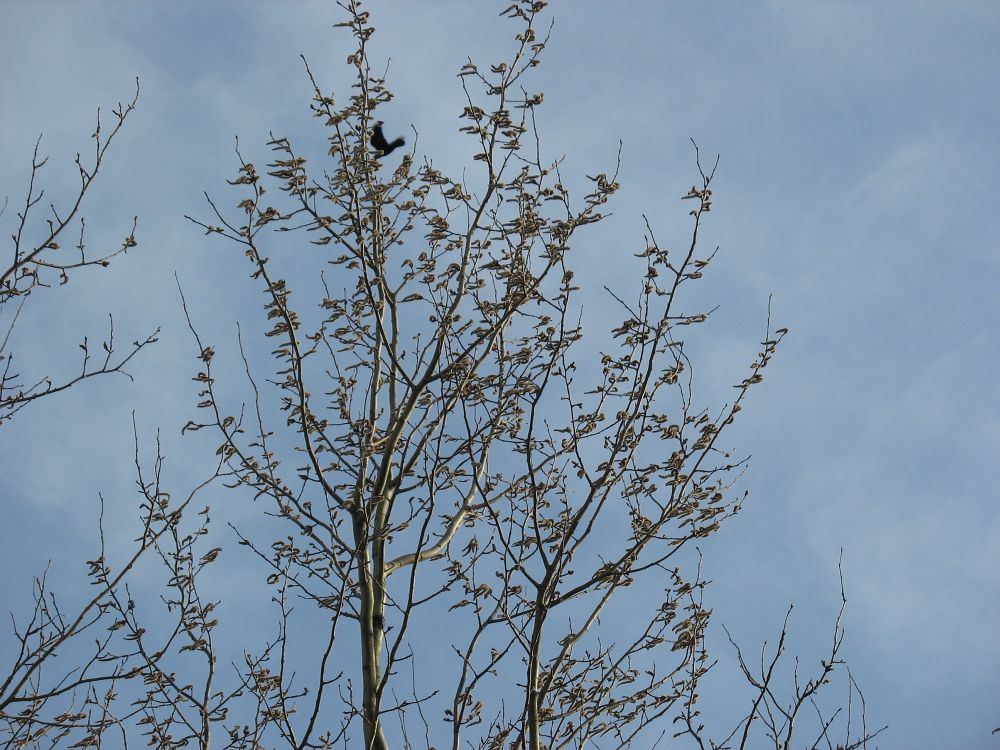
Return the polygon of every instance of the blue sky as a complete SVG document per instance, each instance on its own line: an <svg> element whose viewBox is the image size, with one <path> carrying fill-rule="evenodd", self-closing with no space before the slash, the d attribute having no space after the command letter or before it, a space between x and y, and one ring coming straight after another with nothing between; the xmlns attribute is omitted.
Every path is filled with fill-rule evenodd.
<svg viewBox="0 0 1000 750"><path fill-rule="evenodd" d="M706 244L721 247L698 301L721 306L701 338L696 361L705 401L718 401L754 356L771 294L773 320L792 329L727 442L753 459L742 484L752 501L704 550L715 615L747 646L774 636L788 602L795 601L795 646L808 657L826 645L838 598L837 561L842 547L848 600L846 653L876 722L892 725L882 747L977 749L997 745L1000 599L1000 558L998 344L1000 103L996 83L1000 9L994 2L595 2L553 2L554 37L531 87L547 94L540 116L543 145L574 180L610 167L622 139L622 185L609 218L578 247L577 268L585 282L627 285L636 271L625 259L642 241L641 216L646 213L666 245L684 243L686 206L678 200L695 179L691 137L705 154L721 156ZM139 75L142 97L85 209L92 245L118 243L138 213L140 247L105 271L80 275L58 292L40 296L20 332L22 359L58 370L83 334L98 335L110 311L127 340L163 326L162 341L132 368L137 381L105 380L45 401L0 431L0 498L10 522L0 532L5 569L4 600L26 598L31 577L53 556L66 576L90 549L98 492L128 508L133 485L131 411L147 431L159 427L178 483L207 467L196 440L179 438L193 402L191 349L172 276L176 269L207 337L232 344L234 320L253 320L260 304L235 253L207 240L182 215L204 215L202 190L220 194L234 171L233 136L255 161L264 161L269 130L303 139L321 137L308 114L309 86L298 56L304 54L325 87L343 91L348 41L329 29L338 18L332 3L8 2L0 12L0 196L20 201L36 137L51 158L44 178L53 198L74 181L72 155L88 148L95 108L128 98ZM419 131L418 151L457 171L467 156L456 136L462 94L454 74L468 56L486 62L507 48L509 28L487 3L373 3L373 59L390 59L388 80L397 97L384 111L392 132ZM596 293L584 313L595 322L610 312ZM3 236L10 235L13 206L0 220Z"/></svg>

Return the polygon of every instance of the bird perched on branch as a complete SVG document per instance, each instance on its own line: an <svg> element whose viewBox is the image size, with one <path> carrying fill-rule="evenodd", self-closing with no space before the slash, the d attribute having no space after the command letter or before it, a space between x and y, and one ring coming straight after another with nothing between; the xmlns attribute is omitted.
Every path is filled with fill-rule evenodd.
<svg viewBox="0 0 1000 750"><path fill-rule="evenodd" d="M371 141L372 147L379 151L379 157L387 155L396 149L404 145L405 141L402 137L397 138L391 142L387 141L382 130L383 121L377 121L374 126Z"/></svg>

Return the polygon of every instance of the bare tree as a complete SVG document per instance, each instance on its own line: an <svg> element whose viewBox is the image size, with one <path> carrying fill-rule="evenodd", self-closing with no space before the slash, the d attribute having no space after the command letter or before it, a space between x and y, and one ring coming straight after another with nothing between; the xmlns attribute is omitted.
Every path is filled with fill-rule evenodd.
<svg viewBox="0 0 1000 750"><path fill-rule="evenodd" d="M158 331L142 341L135 341L126 353L118 354L115 349L114 322L109 315L109 332L101 344L101 353L94 357L86 336L79 346L82 351L80 368L76 374L59 379L44 373L22 374L13 350L16 328L33 293L42 287L68 284L72 272L91 266L107 267L113 258L136 246L137 218L133 218L131 228L119 248L96 254L88 252L85 240L85 221L81 214L82 203L97 177L109 148L138 102L139 88L137 79L135 94L130 102L118 105L113 111L114 120L109 132L105 130L98 110L96 125L91 137L94 141L94 154L89 162L77 154L75 161L80 182L68 205L59 207L50 203L48 216L34 220L45 191L39 185L40 172L48 160L39 153L41 138L37 141L32 154L29 182L23 203L15 218L11 239L12 245L6 264L0 260L0 426L31 402L67 389L85 379L111 373L120 373L130 377L124 368L140 349L155 341ZM75 244L72 250L62 246L75 228ZM0 211L0 218L6 212L9 198L4 198Z"/></svg>
<svg viewBox="0 0 1000 750"><path fill-rule="evenodd" d="M589 193L574 200L555 161L543 158L536 113L543 97L526 89L549 36L538 31L545 1L520 0L503 11L516 27L511 58L485 67L471 60L458 72L466 100L461 128L475 148L474 166L461 181L417 158L416 144L395 165L370 143L379 108L393 98L384 78L373 72L367 46L374 29L356 0L343 0L355 82L341 102L314 79L313 113L326 129L327 157L321 166L281 135L271 135L272 161L261 171L238 150L235 211L208 197L212 218L191 221L241 247L264 296L266 327L238 335L248 401L234 396L240 384L216 380L216 348L198 333L196 304L183 301L199 356L200 415L185 430L213 430L220 464L213 476L262 509L267 522L233 527L277 609L276 633L221 671L227 606L199 592L223 548L202 549L211 513L190 514L201 485L177 504L161 486L159 451L150 473L136 455L144 527L134 556L112 570L103 554L89 565L98 593L74 620L53 609L41 582L29 626L16 631L22 653L0 690L0 713L10 745L98 746L115 732L124 744L139 731L151 746L343 748L644 748L662 745L705 748L864 748L872 737L859 691L848 675L846 710L829 711L818 696L842 665L839 616L829 651L813 673L780 671L788 620L757 668L736 648L747 692L746 710L732 727L700 716L699 689L714 663L707 640L710 618L696 545L742 507L732 488L744 465L720 444L786 332L768 328L750 370L736 374L732 402L710 409L698 403L687 338L711 313L690 310L684 295L714 259L699 248L699 234L712 205L713 169L697 161L697 183L686 193L692 226L682 251L668 251L646 221L636 289L605 292L620 315L605 335L585 340L571 252L617 189L617 165L591 177ZM147 550L164 564L166 618L146 613L124 581ZM287 280L297 272L296 244L327 254L319 300L298 304ZM50 677L42 668L66 642L108 626L88 661Z"/></svg>

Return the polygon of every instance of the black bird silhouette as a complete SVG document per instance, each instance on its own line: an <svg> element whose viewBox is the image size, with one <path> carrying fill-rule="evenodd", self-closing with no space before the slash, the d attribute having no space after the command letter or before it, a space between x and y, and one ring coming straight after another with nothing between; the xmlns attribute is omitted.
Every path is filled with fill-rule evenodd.
<svg viewBox="0 0 1000 750"><path fill-rule="evenodd" d="M405 141L402 137L397 138L390 143L386 139L382 130L383 121L377 121L373 128L373 133L371 139L371 145L380 152L379 156L386 156L394 150L404 145Z"/></svg>

